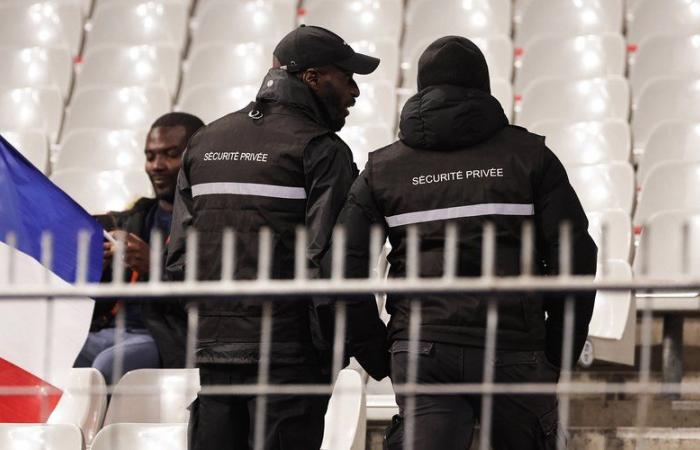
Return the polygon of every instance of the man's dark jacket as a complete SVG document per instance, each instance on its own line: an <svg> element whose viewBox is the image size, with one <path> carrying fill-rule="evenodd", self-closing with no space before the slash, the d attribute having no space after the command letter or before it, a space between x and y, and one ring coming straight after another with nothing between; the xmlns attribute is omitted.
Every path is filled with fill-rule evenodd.
<svg viewBox="0 0 700 450"><path fill-rule="evenodd" d="M573 273L578 274L595 274L597 248L587 232L587 219L562 165L544 143L544 139L522 128L509 125L500 105L494 97L480 90L447 85L426 87L407 102L401 114L400 141L371 153L366 167L354 184L338 222L350 229L348 271L350 276L366 276L368 231L370 224L382 224L388 234L392 249L388 257L391 277L404 277L406 273L407 225L416 224L420 237L420 277L438 277L443 275L446 223L453 222L458 228L457 271L460 276L479 276L481 272L483 227L487 221L495 225L497 241L495 270L497 276L514 276L520 274L522 229L525 222L533 222L536 237L535 274L556 274L559 269L559 224L566 221L571 224L573 248ZM497 346L499 350L546 350L553 363L560 364L564 306L563 295L500 295ZM458 295L422 295L422 318L420 335L422 340L480 347L484 345L488 295L464 294ZM387 301L390 340L407 339L411 296L393 295ZM594 291L577 295L574 358L579 354L586 337L594 303Z"/></svg>
<svg viewBox="0 0 700 450"><path fill-rule="evenodd" d="M179 304L169 301L143 301L127 305L127 321L132 314L139 315L142 323L148 330L155 341L159 351L162 367L167 368L180 368L185 366L186 324L186 318ZM122 230L134 234L146 242L150 241L151 229L154 224L156 211L158 207L158 200L151 198L140 198L131 209L119 212L113 212L96 217L107 231ZM93 322L103 320L103 326L108 325L107 321L111 322L112 317L111 312L114 303L106 302L97 302ZM102 280L108 283L111 279L111 266L104 269ZM139 274L138 282L148 281L148 274ZM125 275L125 280L131 280L131 271L127 268ZM167 239L168 231L162 231L162 239Z"/></svg>
<svg viewBox="0 0 700 450"><path fill-rule="evenodd" d="M266 226L272 233L271 278L284 279L294 278L295 235L298 227L306 226L308 239L307 252L309 271L313 277L321 275L321 261L328 248L336 219L357 172L350 149L330 128L327 114L313 92L301 81L281 70L272 69L264 80L256 101L242 110L223 117L199 131L191 140L183 158L183 166L179 177L166 268L167 277L174 280L184 279L186 236L189 229L197 230L199 238L197 277L201 280L217 280L221 278L222 234L228 227L235 232L235 263L233 273L224 275L236 279L255 279L258 275L259 231ZM248 364L258 362L261 325L261 301L236 297L234 292L230 299L199 301L198 363ZM317 303L308 298L285 297L273 301L272 346L272 364L325 364L318 351L331 337L322 331L329 330L324 318L332 317L332 305ZM368 342L380 342L383 349L386 331L373 304L359 303L349 308L351 317L356 313L364 319L350 324L350 353L370 366L372 357L363 354L364 350L373 348Z"/></svg>

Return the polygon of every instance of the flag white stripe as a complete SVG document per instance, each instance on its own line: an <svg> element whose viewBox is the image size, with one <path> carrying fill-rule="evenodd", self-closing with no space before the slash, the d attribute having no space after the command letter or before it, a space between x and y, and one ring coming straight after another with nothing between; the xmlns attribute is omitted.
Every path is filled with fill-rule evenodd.
<svg viewBox="0 0 700 450"><path fill-rule="evenodd" d="M429 210L406 213L385 217L385 219L389 227L395 227L412 224L442 220L489 215L508 215L527 216L534 215L534 204L489 203Z"/></svg>
<svg viewBox="0 0 700 450"><path fill-rule="evenodd" d="M224 182L217 182L213 183L205 183L192 186L192 191L193 197L204 195L231 194L234 195L248 195L269 197L287 199L306 199L306 193L304 187L294 187L264 184L250 183Z"/></svg>

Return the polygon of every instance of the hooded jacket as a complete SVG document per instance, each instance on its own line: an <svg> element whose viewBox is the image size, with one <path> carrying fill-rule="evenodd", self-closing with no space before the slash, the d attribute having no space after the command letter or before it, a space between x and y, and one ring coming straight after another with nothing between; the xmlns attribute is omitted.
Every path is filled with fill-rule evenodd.
<svg viewBox="0 0 700 450"><path fill-rule="evenodd" d="M204 127L192 138L184 155L174 205L174 211L166 265L167 278L174 280L184 280L186 236L188 230L195 229L199 236L197 276L199 280L217 280L221 278L222 232L229 227L236 233L235 262L231 276L235 279L255 279L258 275L258 244L260 231L264 226L272 231L271 278L293 278L296 228L306 225L308 266L312 276L321 276L321 260L328 249L333 228L348 191L357 173L350 149L332 130L326 111L309 87L283 70L272 69L265 78L255 101L242 110L228 115ZM236 297L234 291L229 299L199 301L198 363L257 363L259 356L261 321L261 301ZM318 323L319 315L314 302L308 298L286 298L273 301L272 364L324 364L323 358L319 354L319 342L330 337L319 335L328 325ZM363 323L370 328L363 336L376 336L383 341L386 333L375 308L364 308L369 315Z"/></svg>
<svg viewBox="0 0 700 450"><path fill-rule="evenodd" d="M338 222L356 231L348 236L348 277L366 276L370 224L383 224L392 248L388 257L391 277L404 277L406 273L406 229L414 224L420 233L419 272L421 277L441 277L444 269L445 226L450 221L458 226L457 271L459 276L481 276L482 234L485 222L494 223L496 232L496 276L520 275L522 226L526 222L533 222L536 236L535 273L543 275L557 274L559 267L559 226L564 221L571 223L573 246L573 272L577 274L595 274L597 249L587 231L587 219L562 165L544 143L544 139L522 128L509 125L498 101L487 92L454 85L427 86L408 101L402 110L399 141L369 154L368 164L354 184ZM499 295L497 343L498 350L545 350L553 363L560 364L563 323L564 295L549 296L525 294ZM458 295L426 295L418 297L422 304L421 340L479 347L484 345L487 303L491 295L463 293ZM390 340L407 339L411 300L417 297L405 295L390 295L387 300ZM579 354L585 341L593 308L594 292L577 294L574 357Z"/></svg>

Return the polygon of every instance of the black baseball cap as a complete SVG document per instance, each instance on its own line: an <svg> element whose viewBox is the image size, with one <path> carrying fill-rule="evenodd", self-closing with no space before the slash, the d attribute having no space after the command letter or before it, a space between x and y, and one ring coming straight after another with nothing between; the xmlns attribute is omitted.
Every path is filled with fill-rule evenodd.
<svg viewBox="0 0 700 450"><path fill-rule="evenodd" d="M333 65L350 72L365 75L371 73L378 67L380 59L355 52L341 37L330 31L321 27L301 25L283 38L274 49L273 54L280 62L281 68L289 72L298 72L314 67L319 67L327 65Z"/></svg>

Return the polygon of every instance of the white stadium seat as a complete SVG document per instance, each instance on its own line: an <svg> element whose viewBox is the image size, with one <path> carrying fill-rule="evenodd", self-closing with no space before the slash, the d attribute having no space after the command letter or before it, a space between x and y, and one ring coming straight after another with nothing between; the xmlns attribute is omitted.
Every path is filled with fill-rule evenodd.
<svg viewBox="0 0 700 450"><path fill-rule="evenodd" d="M0 135L4 138L14 147L38 169L44 173L47 173L49 160L49 154L48 141L46 135L41 131L4 131L0 130Z"/></svg>
<svg viewBox="0 0 700 450"><path fill-rule="evenodd" d="M26 47L60 47L68 49L72 55L78 55L83 34L81 5L75 3L52 0L28 0L13 2L6 4L0 4L0 42L3 46Z"/></svg>
<svg viewBox="0 0 700 450"><path fill-rule="evenodd" d="M90 450L187 450L187 424L182 423L172 424L152 424L130 423L122 423L105 426L98 434Z"/></svg>
<svg viewBox="0 0 700 450"><path fill-rule="evenodd" d="M635 189L634 176L634 170L631 164L627 162L613 162L605 164L587 165L566 168L569 179L578 196L585 211L589 212L610 209L621 209L629 213L632 209Z"/></svg>
<svg viewBox="0 0 700 450"><path fill-rule="evenodd" d="M631 255L632 241L632 227L630 213L621 209L609 209L600 211L590 211L586 213L589 221L589 233L596 243L598 247L598 261L611 259L629 261Z"/></svg>
<svg viewBox="0 0 700 450"><path fill-rule="evenodd" d="M89 88L76 93L68 109L64 131L64 135L73 130L84 128L119 129L147 129L155 119L171 109L170 96L165 88L158 86L148 86L150 87L98 88Z"/></svg>
<svg viewBox="0 0 700 450"><path fill-rule="evenodd" d="M390 128L386 126L369 124L362 126L345 126L338 134L348 145L353 153L354 160L359 170L363 169L368 158L369 153L390 144L394 141L394 136Z"/></svg>
<svg viewBox="0 0 700 450"><path fill-rule="evenodd" d="M576 165L604 163L614 161L630 161L631 141L630 128L628 122L622 119L608 119L602 121L582 122L554 120L539 122L530 127L531 132L545 136L547 145L565 165Z"/></svg>
<svg viewBox="0 0 700 450"><path fill-rule="evenodd" d="M90 49L98 45L112 44L128 46L165 44L175 46L178 50L183 48L187 35L187 24L188 14L186 6L183 2L175 0L124 0L117 2L99 2L87 27L86 48Z"/></svg>
<svg viewBox="0 0 700 450"><path fill-rule="evenodd" d="M145 162L145 156L144 152L146 136L144 130L112 130L90 129L78 129L66 135L62 141L60 150L57 154L52 169L56 171L80 168L98 170L136 170L143 169Z"/></svg>
<svg viewBox="0 0 700 450"><path fill-rule="evenodd" d="M640 94L636 103L633 107L632 130L635 153L643 153L650 135L656 126L666 120L677 120L700 121L700 80L692 80L673 78L658 78L648 83Z"/></svg>
<svg viewBox="0 0 700 450"><path fill-rule="evenodd" d="M394 127L396 106L396 93L393 83L379 81L371 83L362 83L360 79L359 87L360 94L354 107L349 109L350 114L346 119L346 124L351 125L382 124L390 127Z"/></svg>
<svg viewBox="0 0 700 450"><path fill-rule="evenodd" d="M272 52L274 48L274 43L264 43L248 42L250 43L232 44L220 43L208 44L196 47L191 53L184 67L182 92L186 92L196 86L204 84L217 84L229 86L254 85L260 85L264 76L272 65Z"/></svg>
<svg viewBox="0 0 700 450"><path fill-rule="evenodd" d="M671 210L691 211L700 209L700 162L668 161L659 164L648 173L642 185L638 204L633 221L634 225L641 226L656 212Z"/></svg>
<svg viewBox="0 0 700 450"><path fill-rule="evenodd" d="M55 142L63 120L63 100L58 88L38 88L0 89L0 129L4 129L20 131L40 131L48 135L51 142Z"/></svg>
<svg viewBox="0 0 700 450"><path fill-rule="evenodd" d="M196 17L192 22L192 43L197 46L212 42L237 43L268 41L277 42L285 35L294 29L296 18L296 0L270 0L266 1L244 0L234 2L217 0L207 2L198 9Z"/></svg>
<svg viewBox="0 0 700 450"><path fill-rule="evenodd" d="M624 76L626 61L626 47L624 39L620 33L607 33L599 35L591 35L566 38L549 36L533 40L527 48L523 50L521 59L516 63L517 68L515 87L516 93L522 93L532 82L541 77L550 77L574 79L597 78L611 76Z"/></svg>
<svg viewBox="0 0 700 450"><path fill-rule="evenodd" d="M112 86L117 87L155 85L159 85L167 89L171 96L174 96L178 88L180 72L180 51L171 45L161 44L145 46L96 46L87 51L78 69L75 91L79 91L89 87L95 87Z"/></svg>
<svg viewBox="0 0 700 450"><path fill-rule="evenodd" d="M638 183L642 184L651 170L660 163L668 161L700 162L700 123L672 120L663 122L654 128L650 136L638 168L637 175Z"/></svg>
<svg viewBox="0 0 700 450"><path fill-rule="evenodd" d="M127 373L119 381L115 388L105 419L105 425L117 423L187 423L189 416L188 406L195 400L200 388L199 369L139 369Z"/></svg>
<svg viewBox="0 0 700 450"><path fill-rule="evenodd" d="M395 85L398 82L400 53L397 44L387 39L374 39L369 40L350 42L351 47L357 52L376 57L381 60L380 64L376 70L370 74L366 75L359 75L355 74L355 80L359 82L380 81L387 81Z"/></svg>
<svg viewBox="0 0 700 450"><path fill-rule="evenodd" d="M531 0L524 10L515 31L515 39L516 47L525 48L535 39L547 36L571 37L572 36L608 33L618 33L622 32L623 16L623 0Z"/></svg>
<svg viewBox="0 0 700 450"><path fill-rule="evenodd" d="M181 98L177 110L184 111L193 114L200 118L207 124L228 114L239 110L247 106L250 102L254 101L259 89L259 84L245 86L231 87L215 84L207 84L194 87L181 95Z"/></svg>
<svg viewBox="0 0 700 450"><path fill-rule="evenodd" d="M302 22L309 25L317 25L331 30L348 42L361 40L390 39L397 46L401 34L403 22L403 0L324 0L304 4L304 14L301 18Z"/></svg>
<svg viewBox="0 0 700 450"><path fill-rule="evenodd" d="M671 210L657 213L648 217L644 225L640 238L640 242L634 261L634 270L636 275L645 275L657 279L678 279L679 275L687 274L696 276L700 275L700 254L697 250L700 246L700 210L696 209L692 211L685 211ZM644 308L647 300L652 310L661 311L700 311L700 298L697 291L673 292L673 293L656 290L650 294L638 295L637 308ZM651 297L646 299L642 297Z"/></svg>
<svg viewBox="0 0 700 450"><path fill-rule="evenodd" d="M472 38L472 40L484 54L489 70L489 74L492 79L499 78L510 80L512 76L513 66L513 46L509 37L505 36L493 36L491 37L482 37ZM403 71L403 86L416 89L417 81L418 62L421 55L425 50L436 38L432 36L430 39L422 41L416 43L412 49L406 49L401 67Z"/></svg>
<svg viewBox="0 0 700 450"><path fill-rule="evenodd" d="M86 443L91 443L102 424L107 404L107 397L105 381L103 375L95 368L72 368L70 376L70 383L48 420L48 424L71 424L79 427L82 431L83 437Z"/></svg>
<svg viewBox="0 0 700 450"><path fill-rule="evenodd" d="M70 52L67 48L53 47L12 48L8 47L0 47L0 59L3 63L3 70L0 70L0 86L7 87L54 87L58 88L63 98L67 97L72 82L73 64Z"/></svg>
<svg viewBox="0 0 700 450"><path fill-rule="evenodd" d="M634 10L634 14L627 28L628 43L641 45L644 40L656 35L679 35L677 36L696 34L700 31L700 0L641 0Z"/></svg>
<svg viewBox="0 0 700 450"><path fill-rule="evenodd" d="M643 41L634 54L629 73L630 86L635 97L639 95L647 83L657 77L670 76L688 78L700 78L700 34L690 36L653 36ZM700 27L698 27L698 33L700 33Z"/></svg>
<svg viewBox="0 0 700 450"><path fill-rule="evenodd" d="M97 171L90 169L67 169L54 172L50 178L55 184L69 195L87 211L91 214L101 214L111 211L122 211L127 209L137 200L141 197L154 197L151 183L143 169L136 171Z"/></svg>
<svg viewBox="0 0 700 450"><path fill-rule="evenodd" d="M22 424L0 423L0 447L4 450L82 450L82 436L79 428L74 425L64 424L59 425L55 424L48 425L44 424Z"/></svg>
<svg viewBox="0 0 700 450"><path fill-rule="evenodd" d="M498 100L502 107L506 116L511 123L513 114L513 95L512 86L510 82L504 79L491 79L490 88L491 86L491 94Z"/></svg>
<svg viewBox="0 0 700 450"><path fill-rule="evenodd" d="M464 36L471 39L481 37L510 36L511 25L510 12L511 0L445 0L437 3L433 0L414 0L408 3L403 46L404 50L403 62L408 61L417 51L419 55L422 50L418 50L421 46L425 46L436 39L448 35Z"/></svg>
<svg viewBox="0 0 700 450"><path fill-rule="evenodd" d="M529 127L538 122L555 119L573 121L594 121L608 119L627 119L629 112L629 92L627 80L621 77L600 78L602 79L582 80L552 79L545 78L535 81L530 86L522 95L520 104L516 106L516 123L525 127Z"/></svg>
<svg viewBox="0 0 700 450"><path fill-rule="evenodd" d="M360 373L352 369L344 369L339 372L328 406L325 416L325 423L323 440L321 446L321 450L364 450L366 437L366 403L363 380Z"/></svg>
<svg viewBox="0 0 700 450"><path fill-rule="evenodd" d="M599 290L596 294L594 309L589 328L588 341L591 345L593 360L599 360L621 364L634 365L635 360L636 318L636 304L633 300L631 291L613 291ZM603 273L603 266L599 265L596 276L597 279L612 280L624 282L632 281L632 271L628 262L620 260L607 260L605 266L606 273Z"/></svg>

